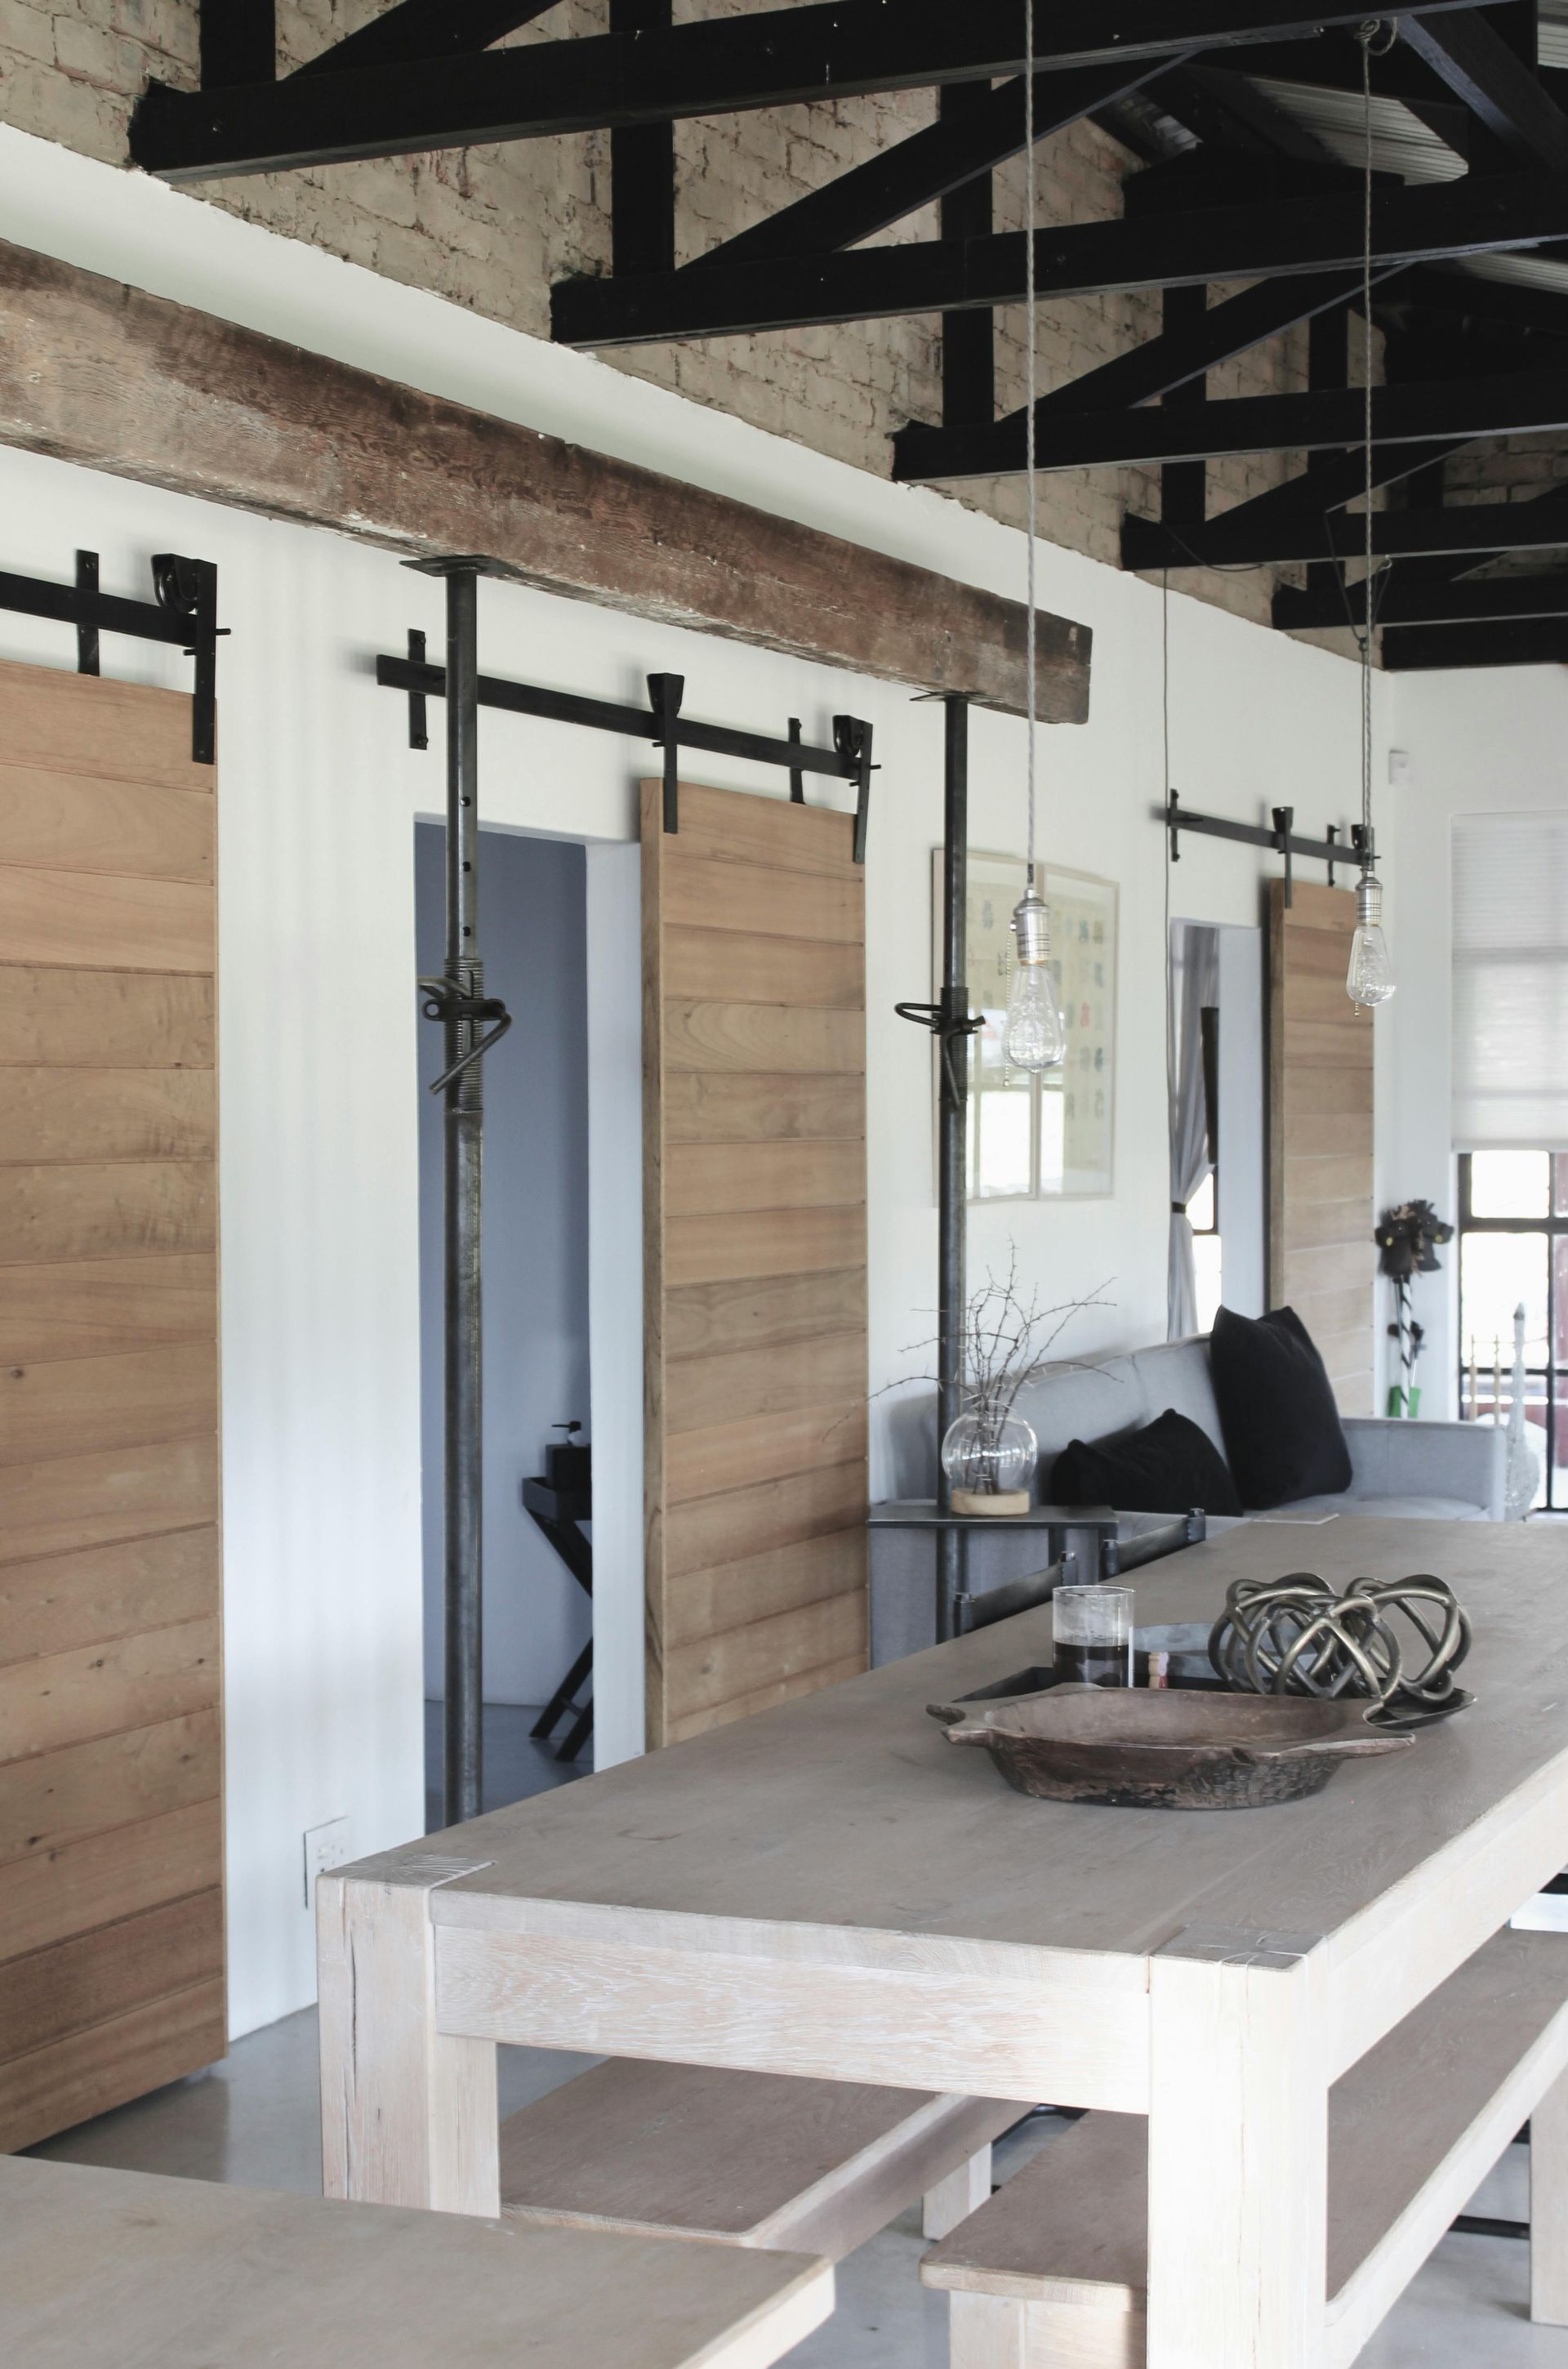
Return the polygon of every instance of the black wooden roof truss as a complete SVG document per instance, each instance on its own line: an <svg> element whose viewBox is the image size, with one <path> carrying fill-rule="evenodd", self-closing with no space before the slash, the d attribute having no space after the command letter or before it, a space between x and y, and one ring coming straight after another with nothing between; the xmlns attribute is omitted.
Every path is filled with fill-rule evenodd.
<svg viewBox="0 0 1568 2369"><path fill-rule="evenodd" d="M993 315L1024 296L1025 235L993 227L991 177L1025 143L1022 0L816 0L675 25L670 0L611 0L606 33L511 42L553 0L399 0L306 63L280 74L273 0L201 0L200 88L149 84L132 123L132 161L177 183L595 130L612 135L612 270L552 291L556 341L595 349L933 313L944 320L943 418L904 426L892 441L898 479L951 482L1014 475L1024 467L1025 415L997 407ZM1036 231L1034 263L1040 299L1164 291L1161 332L1038 398L1035 429L1041 469L1154 466L1164 488L1160 516L1126 519L1123 565L1143 570L1305 565L1306 580L1275 594L1275 623L1289 629L1363 624L1361 394L1348 380L1346 324L1361 299L1361 6L1296 0L1035 0L1036 139L1092 118L1135 152L1119 218ZM1544 63L1536 0L1410 0L1391 50L1374 59L1373 314L1385 337L1385 382L1375 393L1375 616L1391 667L1568 661L1568 486L1520 498L1453 498L1451 462L1508 436L1561 437L1568 475L1568 73ZM793 104L927 88L940 94L935 120L819 189L683 264L676 242L676 122ZM1310 383L1301 393L1207 398L1209 371L1309 323ZM1306 455L1305 467L1271 491L1209 514L1206 463L1260 451ZM935 206L936 236L864 244Z"/></svg>

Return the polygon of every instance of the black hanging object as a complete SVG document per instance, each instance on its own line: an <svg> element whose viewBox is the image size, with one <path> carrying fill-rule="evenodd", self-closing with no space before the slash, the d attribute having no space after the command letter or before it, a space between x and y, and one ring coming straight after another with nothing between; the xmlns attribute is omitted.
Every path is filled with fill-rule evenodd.
<svg viewBox="0 0 1568 2369"><path fill-rule="evenodd" d="M83 675L98 676L100 672L99 627L84 617L77 622L77 671ZM75 580L78 592L96 597L99 589L99 555L96 551L78 550L75 556Z"/></svg>
<svg viewBox="0 0 1568 2369"><path fill-rule="evenodd" d="M684 692L684 677L671 674L659 674L647 677L648 696L658 725L654 742L663 750L663 830L668 835L679 832L679 757L680 744L676 725Z"/></svg>

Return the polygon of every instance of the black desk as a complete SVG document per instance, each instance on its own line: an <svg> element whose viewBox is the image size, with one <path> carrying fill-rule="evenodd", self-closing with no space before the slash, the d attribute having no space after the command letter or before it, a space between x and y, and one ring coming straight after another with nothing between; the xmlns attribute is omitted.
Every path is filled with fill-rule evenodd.
<svg viewBox="0 0 1568 2369"><path fill-rule="evenodd" d="M524 1508L590 1599L593 1593L593 1549L581 1526L591 1519L591 1494L587 1491L556 1489L541 1477L523 1481L521 1493ZM573 1722L555 1756L560 1762L574 1762L593 1729L592 1700L579 1704L577 1698L592 1675L593 1649L591 1636L530 1733L539 1741L551 1738L557 1724L570 1711Z"/></svg>

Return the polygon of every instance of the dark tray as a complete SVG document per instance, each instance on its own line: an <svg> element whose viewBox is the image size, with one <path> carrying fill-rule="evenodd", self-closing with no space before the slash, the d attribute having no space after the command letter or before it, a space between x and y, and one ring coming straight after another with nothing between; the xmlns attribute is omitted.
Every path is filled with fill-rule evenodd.
<svg viewBox="0 0 1568 2369"><path fill-rule="evenodd" d="M1207 1654L1208 1628L1197 1623L1135 1631L1134 1685L1148 1688L1150 1653L1162 1651L1172 1656L1165 1683L1170 1689L1220 1694L1234 1692L1213 1671ZM1436 1723L1468 1707L1475 1699L1471 1691L1459 1688L1439 1706L1396 1702L1369 1713L1369 1723L1388 1733L1410 1732ZM1052 1665L1036 1665L956 1699L959 1703L986 1701L1045 1692L1063 1683ZM933 1716L946 1707L932 1706Z"/></svg>

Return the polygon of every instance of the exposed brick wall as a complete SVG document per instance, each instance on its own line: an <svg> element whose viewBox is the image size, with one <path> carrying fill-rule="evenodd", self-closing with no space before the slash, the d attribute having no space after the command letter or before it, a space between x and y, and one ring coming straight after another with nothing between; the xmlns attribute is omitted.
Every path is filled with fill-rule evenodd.
<svg viewBox="0 0 1568 2369"><path fill-rule="evenodd" d="M609 269L609 137L578 136L204 184L199 193L239 214L538 336L547 336L550 281L567 273ZM929 317L635 350L614 357L621 367L881 475L889 468L887 436L905 420L940 417L940 322ZM122 165L131 107L148 74L189 86L197 80L197 0L0 0L0 116L19 128ZM678 237L684 260L932 120L933 95L916 93L678 125ZM1045 304L1039 315L1039 385L1048 389L1158 330L1160 298L1136 295ZM1052 475L1043 482L1039 523L1047 539L1115 564L1123 509L1155 507L1154 473L1095 471ZM1087 121L1043 143L1037 158L1041 219L1066 223L1115 216L1130 155ZM280 49L284 64L302 61L379 13L378 0L279 0ZM1210 374L1210 393L1270 393L1304 383L1305 332L1298 332ZM1299 464L1298 457L1266 455L1210 465L1211 509L1272 486ZM1182 588L1253 617L1266 617L1271 572L1182 577ZM604 29L606 0L565 0L515 39L521 43ZM1011 408L1023 395L1022 309L998 316L998 395ZM1021 480L970 483L954 497L1012 522L1024 519ZM1024 217L1024 166L1020 159L996 174L996 224L1016 228ZM771 0L677 0L677 18L744 13ZM897 226L890 239L934 236L934 208Z"/></svg>

